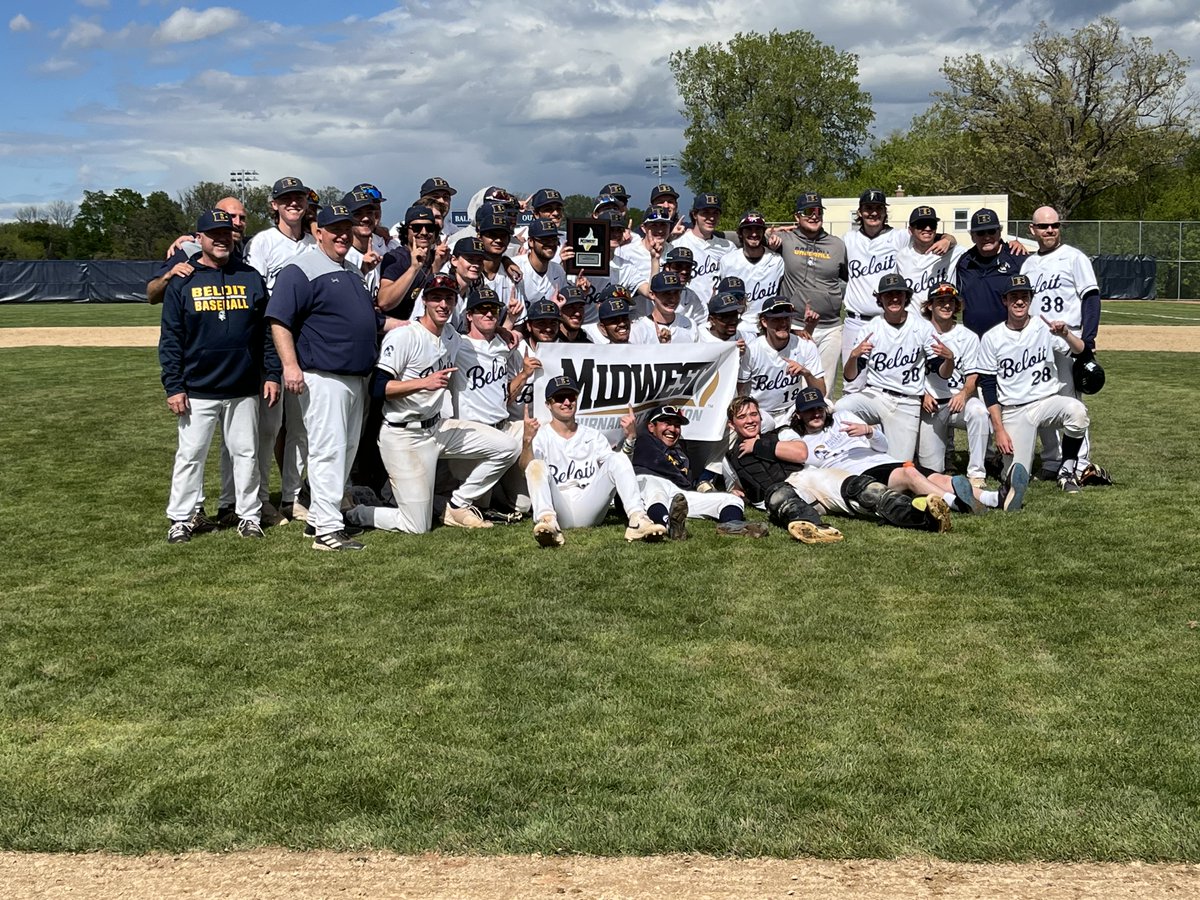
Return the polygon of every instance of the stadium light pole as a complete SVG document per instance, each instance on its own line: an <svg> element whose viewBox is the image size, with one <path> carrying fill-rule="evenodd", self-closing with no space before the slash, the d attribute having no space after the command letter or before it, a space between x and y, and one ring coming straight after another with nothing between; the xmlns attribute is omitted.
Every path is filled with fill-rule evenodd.
<svg viewBox="0 0 1200 900"><path fill-rule="evenodd" d="M232 171L230 173L231 184L238 188L239 199L244 203L246 190L249 185L258 182L258 175L257 171L241 169Z"/></svg>
<svg viewBox="0 0 1200 900"><path fill-rule="evenodd" d="M658 180L662 181L664 169L673 168L678 168L678 157L667 155L658 154L654 156L645 158L645 168L656 172Z"/></svg>

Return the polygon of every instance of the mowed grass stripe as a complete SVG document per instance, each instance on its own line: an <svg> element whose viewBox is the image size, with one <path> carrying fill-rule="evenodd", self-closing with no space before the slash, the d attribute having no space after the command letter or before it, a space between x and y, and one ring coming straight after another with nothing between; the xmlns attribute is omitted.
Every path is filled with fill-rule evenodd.
<svg viewBox="0 0 1200 900"><path fill-rule="evenodd" d="M1196 644L1197 473L1191 355L1124 353L1105 358L1110 384L1091 400L1099 458L1122 483L1069 498L1039 482L1021 515L956 516L954 532L940 538L846 521L843 545L804 548L775 531L765 542L719 539L702 523L685 545L625 545L620 523L569 535L562 551L539 551L525 525L477 534L445 529L419 538L370 533L362 555L315 554L292 525L252 543L227 532L168 547L163 514L175 437L151 350L8 350L1 375L0 518L4 703L0 717L0 846L23 849L213 849L269 845L497 853L706 853L870 857L921 853L952 859L1198 859Z"/></svg>

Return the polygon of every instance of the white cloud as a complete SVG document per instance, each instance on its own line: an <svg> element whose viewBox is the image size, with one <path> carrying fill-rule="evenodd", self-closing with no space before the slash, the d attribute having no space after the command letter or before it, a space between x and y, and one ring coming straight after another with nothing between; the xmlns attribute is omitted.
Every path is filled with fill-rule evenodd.
<svg viewBox="0 0 1200 900"><path fill-rule="evenodd" d="M243 15L236 10L226 7L214 7L199 11L186 7L181 7L169 16L158 29L155 36L158 41L165 43L183 43L197 41L225 32L238 26L243 22Z"/></svg>
<svg viewBox="0 0 1200 900"><path fill-rule="evenodd" d="M78 49L84 49L95 46L105 37L105 29L94 21L72 18L64 36L62 45L63 49L73 48Z"/></svg>
<svg viewBox="0 0 1200 900"><path fill-rule="evenodd" d="M30 20L22 14L18 13L8 23L9 30L13 32L22 32L31 30L33 26Z"/></svg>

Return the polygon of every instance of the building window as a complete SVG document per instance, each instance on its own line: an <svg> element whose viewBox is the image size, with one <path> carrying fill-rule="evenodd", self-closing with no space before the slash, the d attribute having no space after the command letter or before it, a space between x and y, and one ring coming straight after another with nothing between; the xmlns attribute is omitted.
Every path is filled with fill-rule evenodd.
<svg viewBox="0 0 1200 900"><path fill-rule="evenodd" d="M959 231L964 231L968 229L969 223L969 209L954 209L954 230Z"/></svg>

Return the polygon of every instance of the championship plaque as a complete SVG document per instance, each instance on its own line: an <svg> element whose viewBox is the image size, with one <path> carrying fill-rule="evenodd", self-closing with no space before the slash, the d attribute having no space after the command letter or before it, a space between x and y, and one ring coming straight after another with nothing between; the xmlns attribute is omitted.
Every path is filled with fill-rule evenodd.
<svg viewBox="0 0 1200 900"><path fill-rule="evenodd" d="M602 219L586 218L584 219L568 219L566 223L566 244L574 249L574 258L563 262L564 268L568 274L579 275L608 275L610 262L609 228L610 222Z"/></svg>

